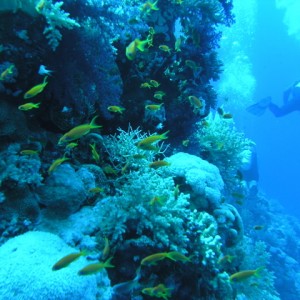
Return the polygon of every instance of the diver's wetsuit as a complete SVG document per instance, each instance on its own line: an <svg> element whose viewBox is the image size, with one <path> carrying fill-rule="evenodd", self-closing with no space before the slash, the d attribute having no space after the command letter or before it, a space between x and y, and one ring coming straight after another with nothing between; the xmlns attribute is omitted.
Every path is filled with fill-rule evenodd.
<svg viewBox="0 0 300 300"><path fill-rule="evenodd" d="M271 102L268 107L270 111L274 114L275 117L281 117L295 111L300 111L300 81L298 81L293 84L293 86L286 90L283 94L283 98L284 104L280 107L275 104Z"/></svg>

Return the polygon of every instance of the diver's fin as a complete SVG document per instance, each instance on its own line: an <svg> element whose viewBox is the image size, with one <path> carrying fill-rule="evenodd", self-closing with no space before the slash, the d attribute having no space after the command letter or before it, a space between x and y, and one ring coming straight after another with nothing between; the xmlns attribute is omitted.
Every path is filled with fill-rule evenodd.
<svg viewBox="0 0 300 300"><path fill-rule="evenodd" d="M259 116L263 115L270 104L272 99L270 98L272 97L268 97L264 98L258 102L246 108L246 111L254 115Z"/></svg>

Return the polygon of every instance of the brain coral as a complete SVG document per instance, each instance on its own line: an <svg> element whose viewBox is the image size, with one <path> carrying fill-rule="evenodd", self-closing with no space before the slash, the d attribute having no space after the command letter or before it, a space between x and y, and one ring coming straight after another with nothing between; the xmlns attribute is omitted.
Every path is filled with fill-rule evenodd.
<svg viewBox="0 0 300 300"><path fill-rule="evenodd" d="M0 289L1 299L37 300L44 299L52 300L56 299L63 300L96 299L97 287L96 276L81 277L77 275L77 271L87 264L82 257L65 268L58 271L52 271L52 265L64 256L79 251L68 246L57 236L49 233L35 231L37 232L28 232L10 240L0 248L0 278L1 276ZM101 292L103 297L100 299L110 299L106 296L105 289L108 285L108 279L103 271L98 279L103 289Z"/></svg>
<svg viewBox="0 0 300 300"><path fill-rule="evenodd" d="M199 157L185 153L180 152L173 155L167 159L171 164L167 172L170 172L172 176L179 177L183 177L185 181L191 188L194 194L192 201L199 208L206 208L202 206L218 207L220 203L221 194L224 184L217 167L204 160Z"/></svg>

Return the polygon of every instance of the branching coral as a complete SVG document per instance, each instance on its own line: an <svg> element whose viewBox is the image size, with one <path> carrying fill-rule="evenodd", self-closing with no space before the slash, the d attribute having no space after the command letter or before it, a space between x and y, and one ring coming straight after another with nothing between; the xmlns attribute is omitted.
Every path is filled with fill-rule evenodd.
<svg viewBox="0 0 300 300"><path fill-rule="evenodd" d="M199 123L199 129L195 132L194 136L199 148L201 156L205 157L210 162L218 167L227 188L232 189L235 182L234 180L237 170L239 170L243 164L244 155L248 154L245 150L251 150L254 144L254 142L245 137L243 133L238 131L234 124L233 120L224 118L218 114L213 115L212 112L205 120L204 122Z"/></svg>
<svg viewBox="0 0 300 300"><path fill-rule="evenodd" d="M58 47L59 43L62 38L62 34L60 32L57 28L63 28L72 29L75 27L80 27L79 23L74 20L75 19L69 18L70 14L66 12L61 8L64 3L63 1L53 3L52 0L46 0L44 6L40 12L46 19L48 25L43 32L48 40L50 46L54 51Z"/></svg>
<svg viewBox="0 0 300 300"><path fill-rule="evenodd" d="M129 125L127 132L120 128L117 129L118 133L114 135L106 136L103 137L103 146L105 150L108 155L108 159L117 171L122 171L126 164L128 169L137 169L145 166L154 160L155 155L163 154L169 146L163 144L163 142L158 145L157 141L153 146L156 150L155 151L145 150L141 149L137 147L137 143L150 135L142 132L139 128L134 129Z"/></svg>
<svg viewBox="0 0 300 300"><path fill-rule="evenodd" d="M265 267L260 273L260 277L253 277L234 286L238 289L238 293L246 295L250 299L258 299L275 300L279 300L278 294L274 287L274 282L275 278L274 273L267 269L270 262L270 254L267 250L266 244L262 241L254 242L248 238L246 238L240 250L242 252L239 255L241 262L239 266L239 270L243 270L256 269L260 267Z"/></svg>

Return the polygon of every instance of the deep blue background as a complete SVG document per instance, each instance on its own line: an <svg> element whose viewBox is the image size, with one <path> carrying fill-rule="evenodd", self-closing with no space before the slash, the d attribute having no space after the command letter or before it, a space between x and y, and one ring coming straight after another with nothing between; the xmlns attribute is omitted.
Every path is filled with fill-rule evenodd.
<svg viewBox="0 0 300 300"><path fill-rule="evenodd" d="M244 116L243 125L243 129L248 137L254 140L257 144L260 178L259 185L262 191L266 192L267 196L277 199L282 203L289 213L300 217L300 142L299 138L300 132L300 112L295 112L282 118L276 119L269 111L261 117L256 117L249 114ZM275 1L266 0L258 2L258 20L256 33L254 39L253 52L250 56L253 66L254 75L257 81L257 86L254 97L254 102L266 96L272 96L273 100L276 104L282 104L282 92L294 82L300 78L300 40L288 35L286 26L283 22L284 11L276 9L275 5Z"/></svg>

